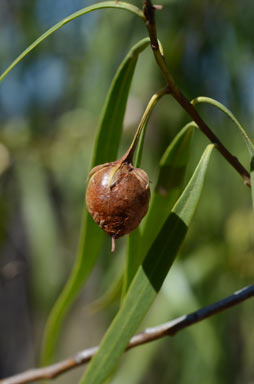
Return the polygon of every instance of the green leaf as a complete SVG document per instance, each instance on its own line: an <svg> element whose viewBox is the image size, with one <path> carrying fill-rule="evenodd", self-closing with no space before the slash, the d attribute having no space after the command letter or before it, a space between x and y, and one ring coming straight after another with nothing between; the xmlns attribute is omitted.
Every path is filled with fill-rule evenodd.
<svg viewBox="0 0 254 384"><path fill-rule="evenodd" d="M98 351L92 360L79 384L99 384L104 382L114 369L117 364L129 341L152 304L158 293L183 241L200 197L208 163L214 145L209 145L205 151L192 177L181 196L178 200L156 239L152 245L143 263L140 267L131 284L126 296L120 309L102 340L100 347Z"/></svg>
<svg viewBox="0 0 254 384"><path fill-rule="evenodd" d="M237 126L245 142L249 152L250 156L250 179L251 189L252 205L254 210L254 145L252 141L247 134L244 128L230 110L218 101L208 97L196 97L198 98L192 100L191 102L194 106L195 105L199 103L206 103L211 105L219 109L220 110L230 118L233 123Z"/></svg>
<svg viewBox="0 0 254 384"><path fill-rule="evenodd" d="M30 255L31 281L32 293L36 299L36 305L44 310L53 304L52 298L55 298L59 290L63 275L63 265L59 250L61 242L58 230L58 226L48 188L48 184L47 175L38 158L35 153L31 154L24 151L24 153L17 156L14 163L14 167L18 182L22 206L23 215Z"/></svg>
<svg viewBox="0 0 254 384"><path fill-rule="evenodd" d="M124 296L127 290L132 279L141 263L140 258L136 256L140 253L138 250L139 246L141 237L140 229L138 228L128 236L128 243L126 255L126 264L123 282L124 280L122 295ZM148 122L150 118L151 114L159 99L167 94L167 87L158 92L153 95L150 100L143 115L136 133L134 140L138 137L137 151L135 159L135 167L140 167L142 156L144 139Z"/></svg>
<svg viewBox="0 0 254 384"><path fill-rule="evenodd" d="M194 128L197 127L195 123L191 122L184 127L176 136L170 144L164 154L160 162L160 167L158 181L152 196L150 207L144 225L144 230L137 240L136 230L129 237L128 245L127 262L125 273L125 277L124 292L126 292L138 268L141 264L150 247L166 220L175 202L179 196L183 185L185 173L189 157L193 131Z"/></svg>
<svg viewBox="0 0 254 384"><path fill-rule="evenodd" d="M141 236L141 232L139 227L138 226L128 237L126 255L126 263L123 275L122 298L124 297L134 276L138 269L140 265L141 264L139 255L140 255Z"/></svg>
<svg viewBox="0 0 254 384"><path fill-rule="evenodd" d="M121 130L117 129L122 122L125 110L131 82L138 56L150 43L149 38L145 38L135 45L131 50L119 68L118 73L121 73L121 76L116 75L112 83L110 91L105 104L101 126L107 126L107 129L100 129L96 139L96 147L97 149L94 153L92 164L92 168L96 165L115 160L121 136Z"/></svg>
<svg viewBox="0 0 254 384"><path fill-rule="evenodd" d="M153 95L149 101L149 102L143 115L141 120L136 134L139 138L136 152L135 161L134 163L136 168L140 167L142 156L144 140L147 126L148 123L152 112L155 107L160 99L168 93L167 88L164 88ZM142 132L141 133L140 136L138 135L138 131Z"/></svg>
<svg viewBox="0 0 254 384"><path fill-rule="evenodd" d="M45 365L51 362L64 318L73 302L79 293L94 266L100 252L105 235L103 231L94 223L85 206L83 212L81 233L78 251L76 261L70 276L61 294L51 312L47 322L44 336L42 354L42 363ZM120 66L115 76L111 85L105 105L95 145L93 158L92 167L99 163L104 163L116 159L118 149L122 130L122 125L128 96L130 87L138 56L149 44L149 39L147 38L137 43L130 51Z"/></svg>
<svg viewBox="0 0 254 384"><path fill-rule="evenodd" d="M252 205L254 210L254 158L252 155L250 163L250 177L251 189Z"/></svg>
<svg viewBox="0 0 254 384"><path fill-rule="evenodd" d="M237 126L246 144L251 156L254 156L254 145L250 139L242 125L240 123L229 109L218 101L208 97L198 97L191 101L192 104L195 105L199 103L206 103L211 105L219 109L220 110L230 118L233 123Z"/></svg>
<svg viewBox="0 0 254 384"><path fill-rule="evenodd" d="M184 309L185 312L191 312L194 308L198 308L202 306L195 294L195 284L193 284L192 277L188 272L188 268L185 268L184 264L178 261L164 282L161 290L155 301L149 311L145 319L145 323L141 326L162 323L167 319L173 319L181 315ZM129 384L130 380L130 376L129 372L131 372L131 384L139 384L144 382L147 372L157 357L163 354L163 347L167 341L161 340L139 348L133 348L130 353L124 355L124 363L119 366L117 371L110 383L113 384ZM211 375L215 371L216 366L223 356L221 347L219 341L219 336L216 331L216 326L212 321L210 324L208 320L203 322L198 331L193 327L185 330L189 337L187 347L191 350L195 347L195 357L198 356L198 360L205 365L205 371L209 371ZM209 272L211 273L211 268L209 267L205 273L201 272L199 283L204 282ZM194 264L195 270L198 268L197 263L193 262L193 258L189 261L189 254L185 262ZM209 348L203 343L204 338L209 344ZM214 266L217 264L213 253L213 260L215 261ZM170 347L168 343L166 348ZM201 259L205 261L205 257Z"/></svg>
<svg viewBox="0 0 254 384"><path fill-rule="evenodd" d="M158 179L152 199L149 211L145 222L142 239L142 246L147 250L148 250L162 227L170 212L174 204L181 192L183 185L187 166L189 159L192 139L194 130L197 126L193 121L185 125L170 144L161 159ZM145 249L143 254L146 254Z"/></svg>
<svg viewBox="0 0 254 384"><path fill-rule="evenodd" d="M83 15L96 10L108 8L114 8L119 9L126 10L133 13L143 19L144 19L143 13L140 9L129 3L112 1L103 2L99 3L83 8L76 12L66 17L49 29L44 33L37 39L16 58L11 64L0 76L0 83L12 69L29 53L48 37L58 30L66 24Z"/></svg>

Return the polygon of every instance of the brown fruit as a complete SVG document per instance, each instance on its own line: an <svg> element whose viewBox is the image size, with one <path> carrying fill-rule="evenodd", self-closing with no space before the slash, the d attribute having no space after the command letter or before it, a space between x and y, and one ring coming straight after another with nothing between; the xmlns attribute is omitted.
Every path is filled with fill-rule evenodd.
<svg viewBox="0 0 254 384"><path fill-rule="evenodd" d="M149 203L150 195L149 180L146 172L139 168L135 168L127 159L121 159L115 162L103 164L92 169L90 173L91 177L86 192L86 202L88 210L95 222L108 234L112 237L112 252L114 249L114 240L131 232L137 227L147 212Z"/></svg>

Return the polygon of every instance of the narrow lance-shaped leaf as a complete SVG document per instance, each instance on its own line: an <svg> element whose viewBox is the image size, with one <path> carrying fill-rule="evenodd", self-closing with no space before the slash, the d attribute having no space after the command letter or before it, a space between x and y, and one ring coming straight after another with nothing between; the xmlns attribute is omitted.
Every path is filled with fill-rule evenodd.
<svg viewBox="0 0 254 384"><path fill-rule="evenodd" d="M250 173L251 189L252 204L253 210L254 208L254 156L251 156L250 165Z"/></svg>
<svg viewBox="0 0 254 384"><path fill-rule="evenodd" d="M253 209L254 209L254 145L252 141L247 134L247 133L242 125L230 110L225 106L216 100L212 99L212 98L200 96L192 100L191 103L194 105L201 103L204 103L209 104L215 107L221 111L229 117L232 122L236 125L240 132L245 142L249 152L250 156L250 173L251 193Z"/></svg>
<svg viewBox="0 0 254 384"><path fill-rule="evenodd" d="M126 254L126 261L124 270L123 275L122 295L122 299L123 299L127 291L131 281L135 275L136 272L141 263L140 264L140 260L139 253L140 255L141 235L141 231L139 227L138 227L128 236Z"/></svg>
<svg viewBox="0 0 254 384"><path fill-rule="evenodd" d="M178 200L156 239L152 245L143 263L132 282L126 296L120 309L102 340L98 351L92 360L79 384L99 384L104 383L108 376L112 373L127 345L129 340L132 336L143 319L156 297L185 237L201 193L205 175L211 152L214 146L212 144L207 147L190 181L181 196Z"/></svg>
<svg viewBox="0 0 254 384"><path fill-rule="evenodd" d="M46 170L41 165L36 156L27 156L23 154L16 157L14 163L15 172L19 186L20 196L27 239L30 251L30 268L32 273L31 280L33 294L36 299L36 305L46 308L53 304L52 299L56 295L59 290L63 275L63 268L62 261L59 256L60 244L61 243L58 231L58 227L48 189Z"/></svg>
<svg viewBox="0 0 254 384"><path fill-rule="evenodd" d="M193 121L185 125L170 144L161 159L158 180L153 195L149 211L145 222L142 239L143 254L145 255L162 227L170 212L173 206L180 194L183 186L187 165L189 160L193 131L197 126Z"/></svg>
<svg viewBox="0 0 254 384"><path fill-rule="evenodd" d="M136 168L140 167L142 158L144 140L146 132L147 125L150 119L151 115L152 112L155 107L160 99L168 93L167 87L159 91L152 96L148 103L146 108L139 125L141 128L141 133L137 147L136 152L135 161L134 163Z"/></svg>
<svg viewBox="0 0 254 384"><path fill-rule="evenodd" d="M56 24L49 29L38 38L19 55L11 64L0 76L0 83L4 79L11 70L28 54L48 37L58 30L66 24L87 13L101 9L110 8L114 8L119 9L126 10L133 13L138 16L142 19L144 19L143 13L140 9L133 5L128 3L122 2L110 1L106 1L108 2L103 2L92 5L81 9L70 15L66 17Z"/></svg>
<svg viewBox="0 0 254 384"><path fill-rule="evenodd" d="M51 312L47 323L43 342L42 359L42 364L48 364L52 359L61 328L63 320L72 303L77 296L89 275L98 257L105 236L103 231L96 225L88 213L86 207L84 207L80 240L76 261L71 274L61 294ZM97 137L94 152L92 166L113 160L116 158L122 130L122 126L129 90L139 53L147 47L150 39L146 38L137 43L130 51L120 66L113 80L105 105Z"/></svg>
<svg viewBox="0 0 254 384"><path fill-rule="evenodd" d="M248 149L251 156L254 156L254 145L247 134L244 128L230 110L225 106L221 103L214 99L207 97L199 96L191 101L192 104L195 105L200 103L204 103L209 104L215 107L221 111L228 116L231 120L238 128L246 144Z"/></svg>
<svg viewBox="0 0 254 384"><path fill-rule="evenodd" d="M137 241L137 234L131 234L128 244L128 261L125 277L124 293L126 292L138 268L142 262L150 247L162 227L170 212L175 202L179 196L183 185L185 173L189 157L193 131L197 124L191 122L184 127L176 136L170 144L164 154L160 162L160 169L157 184L153 192L149 210L145 221L144 228Z"/></svg>
<svg viewBox="0 0 254 384"><path fill-rule="evenodd" d="M140 228L138 228L128 236L127 250L126 255L126 264L124 273L123 288L122 292L123 296L127 290L131 280L132 279L141 263L141 262L138 256L139 254L139 248L141 236ZM138 129L142 128L138 144L137 149L135 160L135 167L140 167L142 157L143 147L144 140L147 126L152 112L158 102L160 98L167 94L167 88L164 88L152 96L146 108L139 125Z"/></svg>

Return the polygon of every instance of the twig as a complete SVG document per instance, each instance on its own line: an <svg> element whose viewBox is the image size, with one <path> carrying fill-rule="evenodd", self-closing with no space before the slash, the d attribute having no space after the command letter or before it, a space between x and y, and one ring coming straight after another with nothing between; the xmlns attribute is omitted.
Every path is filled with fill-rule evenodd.
<svg viewBox="0 0 254 384"><path fill-rule="evenodd" d="M156 61L162 72L173 97L183 108L191 117L196 123L200 129L208 138L211 142L215 144L217 149L228 162L242 177L246 185L250 186L250 174L243 166L236 157L231 154L226 148L215 134L211 130L203 120L200 116L195 108L189 101L182 93L178 88L169 70L165 59L160 50L157 37L155 17L155 12L157 7L153 6L152 2L149 0L145 0L143 10L144 13L146 26L150 37L151 45Z"/></svg>
<svg viewBox="0 0 254 384"><path fill-rule="evenodd" d="M161 338L167 336L173 336L178 332L190 326L240 303L254 296L254 285L250 285L219 301L196 311L190 314L179 317L174 320L168 322L152 328L148 328L143 332L132 337L126 350L128 350L135 347ZM23 384L32 382L41 379L52 379L61 374L90 361L98 349L98 347L94 347L82 351L78 353L73 357L67 359L52 365L45 367L36 369L32 369L8 378L0 380L0 384Z"/></svg>

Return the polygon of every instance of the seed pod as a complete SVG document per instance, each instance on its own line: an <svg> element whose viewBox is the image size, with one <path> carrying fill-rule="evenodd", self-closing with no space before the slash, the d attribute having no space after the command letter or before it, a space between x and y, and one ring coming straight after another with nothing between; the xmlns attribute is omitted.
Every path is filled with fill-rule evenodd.
<svg viewBox="0 0 254 384"><path fill-rule="evenodd" d="M88 210L95 222L108 234L112 237L112 252L114 249L114 240L131 232L137 227L147 212L148 208L150 195L149 180L147 174L141 168L135 168L125 157L115 162L103 164L92 169L90 173L91 177L87 188L86 197L86 202Z"/></svg>
<svg viewBox="0 0 254 384"><path fill-rule="evenodd" d="M166 87L152 96L141 119L130 147L120 160L113 162L100 165L92 169L89 175L90 179L87 189L86 196L86 202L88 210L95 222L107 233L112 237L112 251L114 251L115 245L115 239L131 232L137 227L147 212L149 203L150 196L149 179L145 171L132 165L133 161L133 157L141 134L147 123L152 110L160 98L165 94L170 93L170 89Z"/></svg>

